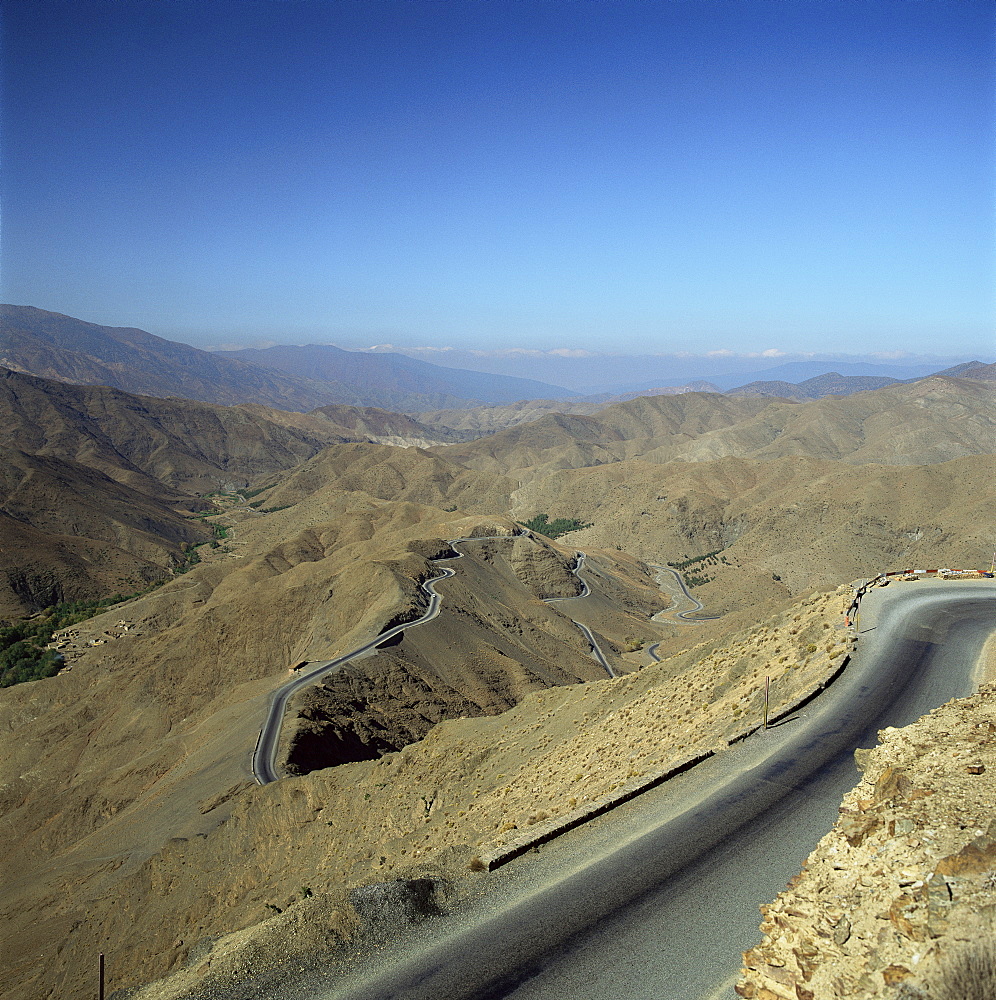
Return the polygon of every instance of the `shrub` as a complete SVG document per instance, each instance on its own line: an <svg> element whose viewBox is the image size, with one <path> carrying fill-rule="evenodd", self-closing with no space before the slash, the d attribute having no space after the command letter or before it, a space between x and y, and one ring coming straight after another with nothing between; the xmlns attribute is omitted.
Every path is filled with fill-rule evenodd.
<svg viewBox="0 0 996 1000"><path fill-rule="evenodd" d="M931 986L927 993L928 1000L992 1000L996 995L996 947L989 940L984 940L952 954L942 965L936 984L932 979Z"/></svg>

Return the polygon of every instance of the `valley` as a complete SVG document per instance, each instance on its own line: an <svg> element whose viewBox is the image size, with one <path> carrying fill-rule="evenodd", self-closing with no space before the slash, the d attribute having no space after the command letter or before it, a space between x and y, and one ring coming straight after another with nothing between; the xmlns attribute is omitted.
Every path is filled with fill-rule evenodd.
<svg viewBox="0 0 996 1000"><path fill-rule="evenodd" d="M694 757L716 755L762 715L765 678L771 683L773 713L792 705L837 671L854 646L844 620L854 581L903 566L979 568L991 544L996 399L991 381L951 375L803 402L699 392L641 397L583 413L537 405L400 414L336 403L306 412L149 396L7 371L0 380L5 449L0 501L0 615L10 622L70 600L143 592L59 636L69 671L0 692L0 799L10 838L5 863L5 971L12 998L89 996L96 953L107 953L112 987L144 1000L227 994L296 964L341 964L370 937L354 903L356 889L400 879L432 878L446 907L487 891L487 859L516 840ZM299 665L328 662L371 646L289 698L274 759L279 780L257 785L251 761L270 698ZM582 525L554 539L521 527L539 515ZM577 622L587 628L616 677L609 677Z"/></svg>

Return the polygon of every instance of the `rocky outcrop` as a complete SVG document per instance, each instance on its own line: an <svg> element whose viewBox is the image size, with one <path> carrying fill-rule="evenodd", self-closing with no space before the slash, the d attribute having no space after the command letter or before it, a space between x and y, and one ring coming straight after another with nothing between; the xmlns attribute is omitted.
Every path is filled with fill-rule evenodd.
<svg viewBox="0 0 996 1000"><path fill-rule="evenodd" d="M366 663L362 669L345 669L331 675L320 685L303 692L286 759L285 770L291 774L306 774L318 769L364 760L373 760L423 738L434 725L446 718L479 716L486 711L436 676L419 676L411 664L395 657L382 656Z"/></svg>
<svg viewBox="0 0 996 1000"><path fill-rule="evenodd" d="M845 796L837 823L808 858L803 869L772 904L761 906L763 941L744 953L744 967L736 993L751 1000L795 1000L945 996L945 980L960 961L971 960L977 940L991 940L996 924L996 685L987 685L973 697L952 701L907 727L882 730L877 748L855 752L864 776L859 785Z"/></svg>

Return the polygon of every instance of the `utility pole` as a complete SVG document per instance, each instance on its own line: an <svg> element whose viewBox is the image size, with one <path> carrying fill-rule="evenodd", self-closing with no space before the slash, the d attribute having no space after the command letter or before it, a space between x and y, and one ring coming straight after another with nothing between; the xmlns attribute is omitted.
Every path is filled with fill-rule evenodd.
<svg viewBox="0 0 996 1000"><path fill-rule="evenodd" d="M763 729L767 730L768 726L769 704L769 698L770 676L766 676L765 693Z"/></svg>

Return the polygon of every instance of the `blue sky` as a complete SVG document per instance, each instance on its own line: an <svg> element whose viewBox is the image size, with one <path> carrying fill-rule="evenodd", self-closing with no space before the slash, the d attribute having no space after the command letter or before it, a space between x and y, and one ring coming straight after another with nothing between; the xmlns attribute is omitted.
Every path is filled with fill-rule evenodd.
<svg viewBox="0 0 996 1000"><path fill-rule="evenodd" d="M267 341L668 353L815 351L991 355L994 350L994 152L996 25L989 0L870 2L859 0L675 0L671 2L462 2L334 2L6 0L3 10L1 298L202 345Z"/></svg>

